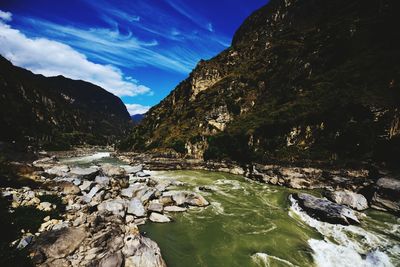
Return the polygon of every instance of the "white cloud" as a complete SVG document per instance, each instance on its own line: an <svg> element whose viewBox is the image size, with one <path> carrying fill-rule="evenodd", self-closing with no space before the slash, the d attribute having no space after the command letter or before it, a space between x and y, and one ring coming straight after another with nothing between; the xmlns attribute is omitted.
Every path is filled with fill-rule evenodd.
<svg viewBox="0 0 400 267"><path fill-rule="evenodd" d="M14 64L28 69L34 72L48 76L62 75L74 79L78 79L88 81L100 86L112 93L118 96L133 96L141 94L151 93L150 88L139 84L133 79L126 79L120 70L110 65L103 65L94 63L88 60L85 55L80 53L69 46L62 43L44 38L30 38L17 30L4 23L0 19L0 53Z"/></svg>
<svg viewBox="0 0 400 267"><path fill-rule="evenodd" d="M13 13L7 12L0 10L0 20L7 21L11 21L12 19L12 14Z"/></svg>
<svg viewBox="0 0 400 267"><path fill-rule="evenodd" d="M128 111L131 115L142 114L146 113L151 107L149 106L145 106L138 104L125 104L127 108Z"/></svg>

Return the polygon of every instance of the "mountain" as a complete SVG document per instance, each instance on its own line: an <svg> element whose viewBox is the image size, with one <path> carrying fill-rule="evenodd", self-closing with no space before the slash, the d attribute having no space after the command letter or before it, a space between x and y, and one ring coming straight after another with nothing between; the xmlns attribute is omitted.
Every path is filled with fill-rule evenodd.
<svg viewBox="0 0 400 267"><path fill-rule="evenodd" d="M131 118L134 123L134 124L138 124L139 123L144 119L145 115L143 114L134 114L136 115L132 115Z"/></svg>
<svg viewBox="0 0 400 267"><path fill-rule="evenodd" d="M187 79L183 81L162 101L147 113L146 117L130 136L119 145L121 149L145 151L172 149L189 157L220 160L228 159L240 162L278 162L299 163L318 162L343 163L369 161L398 162L400 146L400 57L399 2L394 0L271 0L268 4L252 14L237 31L230 47L212 59L200 61Z"/></svg>
<svg viewBox="0 0 400 267"><path fill-rule="evenodd" d="M68 148L69 145L86 143L91 144L105 144L113 142L124 134L130 128L130 116L121 100L116 96L97 86L87 82L73 80L60 76L47 78L41 75L36 75L29 71L12 65L9 61L0 56L0 123L1 127L0 140L6 142L15 141L19 144L38 145L46 148L61 149Z"/></svg>

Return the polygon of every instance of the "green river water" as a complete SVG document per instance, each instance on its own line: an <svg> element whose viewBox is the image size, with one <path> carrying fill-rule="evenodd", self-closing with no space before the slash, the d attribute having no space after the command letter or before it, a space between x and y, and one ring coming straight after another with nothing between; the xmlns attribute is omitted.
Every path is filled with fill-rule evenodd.
<svg viewBox="0 0 400 267"><path fill-rule="evenodd" d="M387 213L375 211L368 211L360 226L345 226L328 224L313 219L298 208L297 204L289 199L289 195L297 190L258 183L240 176L217 172L195 171L169 171L167 172L150 172L153 178L157 180L168 179L181 181L185 184L172 189L196 191L203 195L212 205L205 208L192 208L186 213L169 214L173 219L173 223L161 224L149 222L140 227L141 232L158 243L169 267L201 267L288 266L352 266L400 266L400 219ZM104 157L99 161L120 164L114 159ZM212 190L209 192L199 191L199 186L206 186ZM308 190L307 192L319 196L320 192ZM89 160L82 163L89 164Z"/></svg>

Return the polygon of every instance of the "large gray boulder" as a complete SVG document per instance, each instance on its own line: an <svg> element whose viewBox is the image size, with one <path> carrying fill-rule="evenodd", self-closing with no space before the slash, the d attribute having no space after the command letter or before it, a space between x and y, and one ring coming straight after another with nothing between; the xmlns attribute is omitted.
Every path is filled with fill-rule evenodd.
<svg viewBox="0 0 400 267"><path fill-rule="evenodd" d="M77 177L81 179L93 180L99 173L99 169L97 167L93 166L94 167L83 168L79 167L75 167L71 169L69 175L75 177Z"/></svg>
<svg viewBox="0 0 400 267"><path fill-rule="evenodd" d="M125 212L127 204L125 200L120 199L117 199L113 200L108 200L101 203L97 206L97 209L100 211L108 211L116 215L123 217L125 216Z"/></svg>
<svg viewBox="0 0 400 267"><path fill-rule="evenodd" d="M117 166L110 164L106 163L108 164L103 164L101 167L102 172L105 176L114 177L125 177L126 175L126 173L124 169L118 166Z"/></svg>
<svg viewBox="0 0 400 267"><path fill-rule="evenodd" d="M353 209L360 211L368 209L368 202L366 198L361 194L346 190L342 190L344 191L338 191L330 192L327 194L329 198L333 201L338 204L345 205Z"/></svg>
<svg viewBox="0 0 400 267"><path fill-rule="evenodd" d="M130 214L132 214L138 217L143 217L146 215L146 211L142 203L139 199L135 198L133 198L128 204L128 208L127 212Z"/></svg>
<svg viewBox="0 0 400 267"><path fill-rule="evenodd" d="M171 219L167 216L156 212L152 212L149 217L150 221L158 223L167 223L171 221Z"/></svg>
<svg viewBox="0 0 400 267"><path fill-rule="evenodd" d="M383 210L390 211L396 213L400 213L400 180L392 178L380 178L376 184L377 189L372 199L372 207Z"/></svg>
<svg viewBox="0 0 400 267"><path fill-rule="evenodd" d="M58 165L46 170L45 171L45 172L51 175L59 177L63 177L68 176L70 169L67 165Z"/></svg>
<svg viewBox="0 0 400 267"><path fill-rule="evenodd" d="M330 223L335 224L349 225L352 224L359 224L358 212L355 211L343 205L340 205L325 199L318 198L314 196L308 194L302 193L295 193L297 194L292 194L293 198L297 201L300 207L310 216L319 220Z"/></svg>
<svg viewBox="0 0 400 267"><path fill-rule="evenodd" d="M162 257L160 249L156 243L150 239L139 235L132 235L134 234L125 236L125 245L122 250L122 251L125 256L125 267L165 267L167 266L165 262Z"/></svg>

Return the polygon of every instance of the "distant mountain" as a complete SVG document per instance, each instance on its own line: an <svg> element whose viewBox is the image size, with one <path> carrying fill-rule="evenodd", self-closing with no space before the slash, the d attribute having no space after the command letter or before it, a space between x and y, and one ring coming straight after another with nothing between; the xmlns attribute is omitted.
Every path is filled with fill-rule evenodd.
<svg viewBox="0 0 400 267"><path fill-rule="evenodd" d="M400 63L400 31L396 28L400 23L400 2L395 0L271 0L267 5L253 13L236 32L231 46L216 57L206 61L200 61L188 78L180 83L161 103L150 110L143 121L119 147L126 149L140 150L163 149L173 149L190 157L210 159L231 159L243 162L298 162L313 161L338 162L371 160L384 161L398 161L400 150Z"/></svg>
<svg viewBox="0 0 400 267"><path fill-rule="evenodd" d="M47 78L41 75L36 75L24 69L14 66L7 60L0 56L0 141L15 141L20 144L33 145L39 145L44 147L64 149L73 144L105 144L113 142L127 131L131 125L129 114L125 106L119 98L100 87L87 82L73 80L60 76Z"/></svg>
<svg viewBox="0 0 400 267"><path fill-rule="evenodd" d="M134 124L138 124L139 123L144 119L145 115L143 114L134 114L136 115L132 115L131 118L134 123Z"/></svg>

